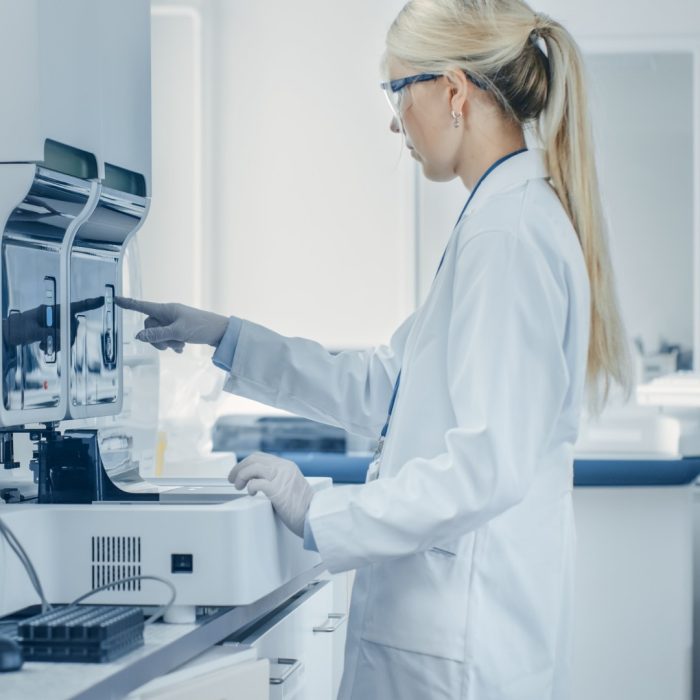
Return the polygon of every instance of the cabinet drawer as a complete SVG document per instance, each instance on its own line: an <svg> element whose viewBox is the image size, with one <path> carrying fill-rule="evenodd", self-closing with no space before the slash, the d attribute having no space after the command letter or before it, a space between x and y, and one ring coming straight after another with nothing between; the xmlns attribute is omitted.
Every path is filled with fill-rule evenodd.
<svg viewBox="0 0 700 700"><path fill-rule="evenodd" d="M199 700L268 700L270 696L270 667L267 659L257 659L255 651L251 649L238 652L232 649L228 652L217 645L195 659L172 672L154 680L129 694L129 700L186 700L195 697Z"/></svg>
<svg viewBox="0 0 700 700"><path fill-rule="evenodd" d="M319 581L312 584L282 607L232 641L254 647L260 658L269 658L271 663L271 699L278 698L301 700L331 700L333 692L333 649L337 636L336 631L344 627L345 614L333 612L333 589L331 581Z"/></svg>

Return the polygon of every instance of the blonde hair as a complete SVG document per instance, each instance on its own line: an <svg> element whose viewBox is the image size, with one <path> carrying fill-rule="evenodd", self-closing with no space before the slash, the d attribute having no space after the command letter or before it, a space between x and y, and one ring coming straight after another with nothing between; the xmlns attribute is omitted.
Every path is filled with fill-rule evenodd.
<svg viewBox="0 0 700 700"><path fill-rule="evenodd" d="M591 408L596 412L603 408L613 379L629 394L631 384L628 347L617 300L594 156L593 142L587 110L587 100L582 58L575 41L563 26L545 15L536 13L522 0L411 0L399 14L387 34L387 55L421 71L439 73L462 69L476 84L489 92L507 115L524 126L533 126L545 149L551 182L578 236L588 271L591 293L591 324L587 370ZM546 53L540 48L540 40L544 42Z"/></svg>

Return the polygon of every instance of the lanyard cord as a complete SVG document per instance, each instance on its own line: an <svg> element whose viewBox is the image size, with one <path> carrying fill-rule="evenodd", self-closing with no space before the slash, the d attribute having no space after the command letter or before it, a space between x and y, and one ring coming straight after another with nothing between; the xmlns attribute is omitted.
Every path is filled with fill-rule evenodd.
<svg viewBox="0 0 700 700"><path fill-rule="evenodd" d="M528 150L527 148L523 148L506 155L494 162L482 175L471 192L468 199L461 212L455 226L458 225L479 187L492 171L504 162L515 156L520 154Z"/></svg>
<svg viewBox="0 0 700 700"><path fill-rule="evenodd" d="M506 155L494 162L481 176L472 190L458 218L455 228L460 222L468 207L479 187L491 172L501 164L511 158L528 150L527 148L523 148ZM395 382L386 420L380 435L380 443L382 443L386 437L397 397L401 378L401 369L398 374ZM441 258L435 277L438 274L444 262L447 251L447 246Z"/></svg>

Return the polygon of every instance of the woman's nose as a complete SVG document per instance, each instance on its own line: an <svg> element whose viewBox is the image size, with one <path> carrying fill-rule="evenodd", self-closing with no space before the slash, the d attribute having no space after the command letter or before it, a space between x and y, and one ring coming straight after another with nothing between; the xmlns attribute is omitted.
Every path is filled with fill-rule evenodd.
<svg viewBox="0 0 700 700"><path fill-rule="evenodd" d="M398 134L401 132L401 128L399 124L398 120L396 116L394 116L391 120L390 125L390 129L393 133Z"/></svg>

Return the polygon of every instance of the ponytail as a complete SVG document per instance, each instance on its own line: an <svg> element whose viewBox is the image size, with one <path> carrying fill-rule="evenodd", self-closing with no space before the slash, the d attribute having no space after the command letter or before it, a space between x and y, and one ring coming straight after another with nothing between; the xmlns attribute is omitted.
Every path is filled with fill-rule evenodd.
<svg viewBox="0 0 700 700"><path fill-rule="evenodd" d="M491 94L504 113L524 126L534 124L545 149L551 182L578 236L588 273L591 293L591 318L587 368L590 407L595 412L600 411L608 397L612 381L617 382L629 396L631 385L629 351L617 299L595 164L593 144L589 120L582 58L573 38L560 24L541 14L535 13L524 0L411 0L398 15L387 35L387 54L420 71L438 73L458 69L465 71Z"/></svg>
<svg viewBox="0 0 700 700"><path fill-rule="evenodd" d="M591 325L587 370L592 408L600 409L608 397L611 381L616 381L629 394L631 387L629 352L616 295L613 273L594 157L594 148L587 108L587 99L582 57L574 40L563 26L541 15L536 15L535 33L540 34L546 45L549 62L550 81L546 106L540 117L539 129L546 153L546 159L552 184L576 231L582 248L590 281L591 297Z"/></svg>

